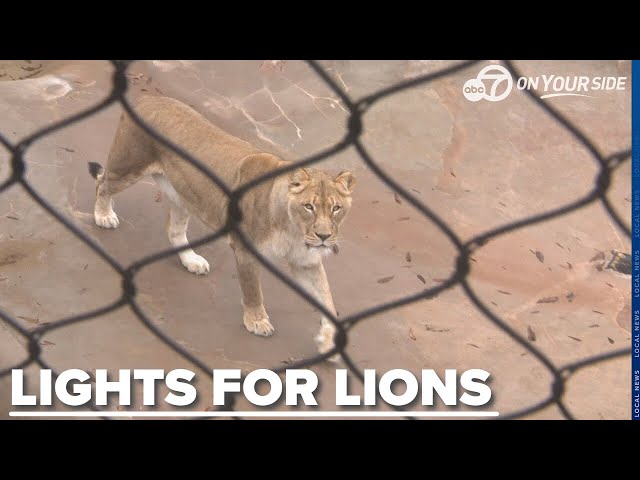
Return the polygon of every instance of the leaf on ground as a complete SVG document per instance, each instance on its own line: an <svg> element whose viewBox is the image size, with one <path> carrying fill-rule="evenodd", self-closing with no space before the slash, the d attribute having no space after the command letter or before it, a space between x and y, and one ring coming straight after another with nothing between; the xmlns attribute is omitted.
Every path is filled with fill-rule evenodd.
<svg viewBox="0 0 640 480"><path fill-rule="evenodd" d="M614 344L615 343L613 339L609 337L607 337L610 344Z"/></svg>
<svg viewBox="0 0 640 480"><path fill-rule="evenodd" d="M282 363L289 365L293 364L298 361L301 359L299 359L294 357L290 357L286 360L283 360Z"/></svg>
<svg viewBox="0 0 640 480"><path fill-rule="evenodd" d="M411 328L409 328L409 337L414 341L416 341L416 338Z"/></svg>
<svg viewBox="0 0 640 480"><path fill-rule="evenodd" d="M417 278L424 284L426 284L426 280L425 279L422 275L418 274L417 273Z"/></svg>
<svg viewBox="0 0 640 480"><path fill-rule="evenodd" d="M412 261L412 257L410 252L407 252L405 256L405 260L408 262L411 262Z"/></svg>
<svg viewBox="0 0 640 480"><path fill-rule="evenodd" d="M529 340L533 342L536 341L536 335L532 327L529 325L527 329L528 337Z"/></svg>
<svg viewBox="0 0 640 480"><path fill-rule="evenodd" d="M450 331L450 329L446 328L436 328L428 324L424 324L425 328L425 330L432 332L439 333L445 333Z"/></svg>
<svg viewBox="0 0 640 480"><path fill-rule="evenodd" d="M497 290L497 292L505 295L511 295L511 293L507 291L501 290Z"/></svg>
<svg viewBox="0 0 640 480"><path fill-rule="evenodd" d="M539 299L536 303L540 304L549 303L554 303L558 301L560 299L556 296L551 296L553 297L546 297Z"/></svg>
<svg viewBox="0 0 640 480"><path fill-rule="evenodd" d="M18 318L19 318L33 324L37 324L40 323L39 319L25 316L18 316Z"/></svg>
<svg viewBox="0 0 640 480"><path fill-rule="evenodd" d="M389 282L395 277L393 276L387 276L389 277L384 277L377 280L377 283L382 284L384 284Z"/></svg>
<svg viewBox="0 0 640 480"><path fill-rule="evenodd" d="M397 193L394 192L394 198L397 203L400 204L402 203L402 201Z"/></svg>
<svg viewBox="0 0 640 480"><path fill-rule="evenodd" d="M568 335L568 337L578 342L582 342L582 340L576 337L575 337Z"/></svg>

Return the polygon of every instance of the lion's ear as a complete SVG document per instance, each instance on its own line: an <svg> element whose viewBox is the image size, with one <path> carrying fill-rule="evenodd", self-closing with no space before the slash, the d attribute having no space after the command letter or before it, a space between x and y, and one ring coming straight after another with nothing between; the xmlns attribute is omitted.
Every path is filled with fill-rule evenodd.
<svg viewBox="0 0 640 480"><path fill-rule="evenodd" d="M310 182L311 178L307 172L304 168L300 168L293 171L289 176L289 190L294 193L298 193L305 189L309 182Z"/></svg>
<svg viewBox="0 0 640 480"><path fill-rule="evenodd" d="M339 191L344 195L351 195L355 186L356 182L355 176L351 172L347 171L343 171L334 179Z"/></svg>

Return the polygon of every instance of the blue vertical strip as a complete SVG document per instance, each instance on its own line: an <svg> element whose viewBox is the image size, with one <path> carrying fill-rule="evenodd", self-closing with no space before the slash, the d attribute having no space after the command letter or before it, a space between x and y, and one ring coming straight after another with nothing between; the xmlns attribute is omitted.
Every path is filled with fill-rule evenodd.
<svg viewBox="0 0 640 480"><path fill-rule="evenodd" d="M632 254L633 259L632 282L632 367L631 375L632 420L640 420L640 60L633 60L632 65L632 163Z"/></svg>

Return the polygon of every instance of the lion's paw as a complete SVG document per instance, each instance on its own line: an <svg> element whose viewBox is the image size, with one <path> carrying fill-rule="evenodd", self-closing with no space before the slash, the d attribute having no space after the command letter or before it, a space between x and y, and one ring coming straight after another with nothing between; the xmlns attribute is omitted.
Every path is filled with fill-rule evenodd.
<svg viewBox="0 0 640 480"><path fill-rule="evenodd" d="M198 255L193 252L187 252L180 255L181 262L186 269L190 272L199 275L206 274L210 271L210 267L208 262L202 257Z"/></svg>
<svg viewBox="0 0 640 480"><path fill-rule="evenodd" d="M334 340L335 328L327 325L323 325L318 333L315 338L315 341L318 348L318 352L322 354L326 353L330 351L334 348ZM341 357L339 354L335 354L327 359L329 362L336 363L340 361Z"/></svg>
<svg viewBox="0 0 640 480"><path fill-rule="evenodd" d="M268 318L256 318L254 315L245 313L243 320L244 324L248 331L256 335L268 337L274 333L275 329L270 322Z"/></svg>
<svg viewBox="0 0 640 480"><path fill-rule="evenodd" d="M96 225L101 226L99 227L110 229L117 228L119 225L119 220L115 212L112 211L105 214L94 213L94 217Z"/></svg>

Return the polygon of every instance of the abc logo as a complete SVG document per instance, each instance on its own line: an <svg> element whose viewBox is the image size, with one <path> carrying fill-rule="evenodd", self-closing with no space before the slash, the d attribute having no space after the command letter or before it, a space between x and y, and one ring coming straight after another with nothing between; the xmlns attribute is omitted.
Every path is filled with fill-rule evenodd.
<svg viewBox="0 0 640 480"><path fill-rule="evenodd" d="M466 98L471 101L476 102L484 98L485 91L484 83L480 80L476 78L468 80L464 85L463 92Z"/></svg>
<svg viewBox="0 0 640 480"><path fill-rule="evenodd" d="M513 80L508 70L499 65L491 65L484 68L478 73L477 78L470 79L463 85L463 95L470 101L477 102L483 99L493 102L501 101L508 96L512 89L513 85ZM499 95L497 95L498 88L506 81L506 89ZM484 80L494 80L491 85L489 91L485 85Z"/></svg>

